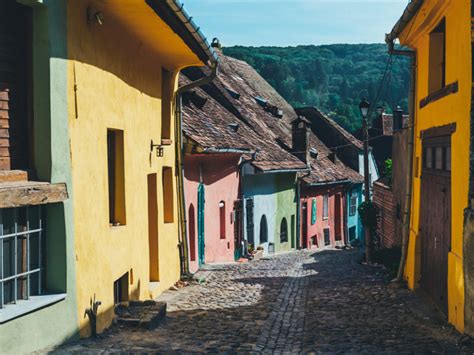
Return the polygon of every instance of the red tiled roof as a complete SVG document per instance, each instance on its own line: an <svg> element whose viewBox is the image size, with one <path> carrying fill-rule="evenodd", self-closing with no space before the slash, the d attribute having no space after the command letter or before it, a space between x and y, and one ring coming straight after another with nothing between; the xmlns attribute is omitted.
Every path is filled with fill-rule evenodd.
<svg viewBox="0 0 474 355"><path fill-rule="evenodd" d="M257 159L251 164L263 171L295 169L305 169L306 165L289 152L291 148L291 124L298 116L292 107L247 63L224 55L218 51L220 62L219 73L216 79L210 84L198 90L200 95L205 95L208 100L201 110L191 104L191 108L184 107L184 133L201 145L203 141L210 146L215 139L221 145L225 142L231 142L236 147L242 146L243 142L254 151L258 149ZM304 181L308 183L329 183L351 180L355 182L361 182L362 178L358 173L347 167L340 161L333 162L329 157L332 153L320 140L315 134L310 132L310 148L316 149L318 153L318 158L310 157L311 172L309 176L305 177ZM229 134L221 132L227 128L229 122L239 122L240 126L237 135L242 136L235 142L225 137ZM275 109L282 110L282 116L275 115ZM206 123L196 122L204 119ZM206 114L200 115L205 110Z"/></svg>

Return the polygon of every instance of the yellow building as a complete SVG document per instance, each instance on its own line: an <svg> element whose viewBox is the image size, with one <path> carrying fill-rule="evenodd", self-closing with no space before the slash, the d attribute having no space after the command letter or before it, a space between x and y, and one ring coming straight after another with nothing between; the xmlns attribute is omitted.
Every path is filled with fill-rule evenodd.
<svg viewBox="0 0 474 355"><path fill-rule="evenodd" d="M176 117L173 103L176 99L178 71L187 66L215 63L215 57L205 39L176 0L103 0L99 1L67 0L67 32L68 110L72 166L75 250L77 273L77 297L81 337L91 335L90 321L84 314L95 301L99 301L97 324L98 333L111 324L114 314L114 305L122 301L150 299L171 286L180 278L179 226L177 190Z"/></svg>
<svg viewBox="0 0 474 355"><path fill-rule="evenodd" d="M469 206L471 118L472 67L471 38L471 0L413 0L408 6L404 14L386 39L391 46L398 37L401 44L413 50L416 68L414 73L415 87L413 101L414 138L412 186L409 242L405 276L411 289L419 288L427 293L461 333L465 329L465 291L463 238L464 212Z"/></svg>

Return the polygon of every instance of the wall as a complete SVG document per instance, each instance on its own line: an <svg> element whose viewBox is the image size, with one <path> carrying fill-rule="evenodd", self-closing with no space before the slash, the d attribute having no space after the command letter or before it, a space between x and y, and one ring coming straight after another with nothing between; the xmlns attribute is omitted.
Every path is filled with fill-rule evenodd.
<svg viewBox="0 0 474 355"><path fill-rule="evenodd" d="M265 254L268 254L268 244L275 243L275 252L288 251L292 249L292 243L291 241L292 235L295 239L293 248L296 247L296 192L295 187L296 177L296 173L266 173L268 174L246 175L243 176L243 198L253 198L254 202L254 230L255 246L261 245L259 238L260 230L260 222L264 214L266 216L268 229L268 242L263 244ZM286 218L288 226L288 242L284 243L280 243L280 226L283 218ZM244 233L244 238L248 241L246 226L246 210L244 205L244 218L245 222ZM291 219L294 215L295 225L292 231L291 227Z"/></svg>
<svg viewBox="0 0 474 355"><path fill-rule="evenodd" d="M406 176L408 168L408 159L407 146L408 130L405 129L400 131L394 132L393 138L392 157L392 191L394 200L395 208L400 210L400 214L395 216L395 221L394 234L401 239L403 235L403 212L407 191Z"/></svg>
<svg viewBox="0 0 474 355"><path fill-rule="evenodd" d="M129 272L129 300L148 299L173 285L180 278L180 266L178 244L178 221L176 197L176 180L173 186L173 222L164 224L164 217L162 167L171 167L175 175L175 146L164 146L164 157L157 157L156 151L150 152L150 141L161 142L161 89L162 61L172 62L172 53L166 58L158 54L156 46L172 46L179 37L157 38L152 42L137 35L133 24L117 17L127 14L123 9L116 10L120 3L108 4L104 11L104 25L88 24L85 17L87 2L70 0L68 11L68 110L72 166L73 170L76 247L78 312L81 336L88 336L90 332L89 321L82 316L94 298L103 304L99 307L98 332L103 331L112 321L114 314L113 282ZM124 170L126 225L110 227L108 212L107 128L123 130L124 144ZM158 254L159 282L150 283L147 175L157 173L158 201L158 250L152 251ZM175 90L177 68L168 66L167 70L173 72L173 81ZM134 13L139 18L141 9L137 4ZM161 20L154 14L157 27ZM176 60L180 59L179 54L175 54ZM174 133L174 123L170 129Z"/></svg>
<svg viewBox="0 0 474 355"><path fill-rule="evenodd" d="M401 234L395 234L395 230L397 209L394 197L390 187L379 181L374 184L373 191L373 202L379 209L379 218L377 228L377 236L379 240L381 248L389 248L401 245Z"/></svg>
<svg viewBox="0 0 474 355"><path fill-rule="evenodd" d="M65 99L67 90L67 63L65 59L67 53L66 0L44 0L42 5L31 2L34 6L33 11L33 34L34 118L35 125L34 136L35 168L38 179L54 183L66 182L70 199L61 204L50 205L45 207L47 222L46 236L47 240L47 287L50 292L67 293L66 299L8 322L0 326L0 348L2 353L30 353L37 350L53 346L78 337L78 322L76 298L76 284L74 254L73 210L72 201L74 193L71 181L71 168L67 119L67 104Z"/></svg>
<svg viewBox="0 0 474 355"><path fill-rule="evenodd" d="M350 207L349 203L350 196L353 190L357 193L358 197L357 208L361 204L363 200L363 196L362 192L363 184L353 185L352 189L347 192L346 197L347 208L346 212L347 216L347 230L346 228L347 238L345 239L349 240L349 228L354 227L356 228L356 237L359 241L360 245L364 245L364 237L363 228L359 217L358 208L356 212L352 217L350 214Z"/></svg>
<svg viewBox="0 0 474 355"><path fill-rule="evenodd" d="M463 227L464 211L468 204L469 158L470 124L471 92L471 35L470 0L445 1L433 0L425 2L413 26L409 25L411 32L407 28L401 38L402 43L416 49L418 56L417 84L415 122L415 136L414 165L418 159L419 167L414 166L414 171L421 170L422 147L420 138L420 132L434 126L441 126L455 122L457 126L456 132L452 135L452 226L451 230L452 240L448 263L448 320L460 331L464 331L464 286L463 263ZM419 102L428 95L429 32L440 22L446 16L447 29L446 64L446 85L458 81L459 85L459 92L448 96L420 109ZM413 183L411 227L408 258L405 273L410 289L419 287L421 255L419 232L419 221L421 206L420 195L421 177L416 175Z"/></svg>
<svg viewBox="0 0 474 355"><path fill-rule="evenodd" d="M194 219L195 241L194 246L195 260L190 260L190 271L195 273L198 269L198 234L197 219L198 209L197 194L200 181L205 185L205 200L204 226L205 240L205 263L234 262L234 226L233 213L234 203L239 197L239 188L240 184L239 167L240 154L214 154L197 156L191 155L186 155L184 161L184 185L186 201L186 209L188 225L188 245L191 249L189 223L193 220L189 214L191 204L194 209ZM226 234L226 239L220 239L220 225L219 204L222 200L225 204L226 220L225 226Z"/></svg>
<svg viewBox="0 0 474 355"><path fill-rule="evenodd" d="M372 193L372 189L373 183L379 179L379 174L376 162L372 152L369 152L369 167L370 181L371 191ZM363 177L364 175L364 157L363 153L359 153L359 171L358 171Z"/></svg>
<svg viewBox="0 0 474 355"><path fill-rule="evenodd" d="M308 215L307 226L308 234L307 245L302 247L309 248L316 247L320 248L340 246L344 244L344 190L342 186L330 187L311 187L303 185L301 192L301 205L306 202L308 207ZM336 195L339 195L341 199L340 212L340 223L336 225L335 217L336 213ZM313 226L311 218L312 199L316 197L316 222ZM324 195L328 195L328 218L323 220L323 213ZM330 245L326 246L324 240L324 229L329 228L330 232ZM342 237L341 241L336 241L336 228L340 231ZM303 236L303 230L301 225L301 236ZM304 223L303 218L302 218L300 223Z"/></svg>

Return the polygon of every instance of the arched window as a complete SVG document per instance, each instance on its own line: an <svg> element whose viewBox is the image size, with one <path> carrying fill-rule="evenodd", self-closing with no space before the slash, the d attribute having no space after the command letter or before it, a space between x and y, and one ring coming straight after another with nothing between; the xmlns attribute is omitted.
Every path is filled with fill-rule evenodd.
<svg viewBox="0 0 474 355"><path fill-rule="evenodd" d="M226 239L226 218L225 203L226 202L222 201L219 203L219 207L220 225L220 239Z"/></svg>
<svg viewBox="0 0 474 355"><path fill-rule="evenodd" d="M268 242L268 233L267 220L265 215L263 215L260 222L260 239L259 239L261 244L264 243Z"/></svg>
<svg viewBox="0 0 474 355"><path fill-rule="evenodd" d="M283 243L288 242L288 229L287 222L286 218L283 218L281 222L280 229L280 242Z"/></svg>
<svg viewBox="0 0 474 355"><path fill-rule="evenodd" d="M189 244L190 254L190 260L192 261L196 261L196 239L195 218L195 210L193 205L191 204L189 208L188 221Z"/></svg>

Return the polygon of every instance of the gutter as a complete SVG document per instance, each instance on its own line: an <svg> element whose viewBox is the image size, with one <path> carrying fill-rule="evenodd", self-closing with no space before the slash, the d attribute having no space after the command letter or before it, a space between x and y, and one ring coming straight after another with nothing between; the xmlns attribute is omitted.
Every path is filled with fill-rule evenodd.
<svg viewBox="0 0 474 355"><path fill-rule="evenodd" d="M331 182L313 183L306 183L306 185L312 187L325 186L329 186L343 184L350 184L353 182L350 180L340 180L342 181Z"/></svg>
<svg viewBox="0 0 474 355"><path fill-rule="evenodd" d="M188 14L179 0L145 0L146 2L164 22L178 34L184 41L198 56L204 63L214 63L218 62L218 58L216 54L200 29L193 20L192 16Z"/></svg>
<svg viewBox="0 0 474 355"><path fill-rule="evenodd" d="M411 58L411 81L409 97L410 104L409 107L409 119L407 141L408 168L405 178L406 193L403 208L402 254L396 278L392 281L397 282L402 281L408 254L408 247L409 241L412 198L413 182L414 146L414 130L416 106L416 85L417 55L416 51L410 49L406 50L396 50L394 42L396 38L392 36L400 33L406 25L415 15L417 11L423 3L423 0L414 0L408 6L402 18L392 31L393 34L387 35L386 41L387 41L389 53L393 55L407 56Z"/></svg>
<svg viewBox="0 0 474 355"><path fill-rule="evenodd" d="M268 170L264 171L260 169L257 170L261 170L263 174L276 173L288 173L292 172L296 173L301 172L310 172L310 169L304 168L306 169L282 169Z"/></svg>
<svg viewBox="0 0 474 355"><path fill-rule="evenodd" d="M185 277L190 274L189 268L187 231L186 226L187 226L186 211L186 204L184 190L184 164L183 160L184 152L182 122L182 95L186 92L191 90L197 87L205 85L214 80L218 73L218 67L219 61L212 62L210 75L193 82L187 84L178 88L176 92L174 100L175 104L175 121L176 150L177 190L179 205L178 211L179 228L179 246L181 262L180 265L181 271L181 275Z"/></svg>
<svg viewBox="0 0 474 355"><path fill-rule="evenodd" d="M238 153L245 154L252 153L252 150L248 149L244 149L224 148L205 148L203 151L203 153Z"/></svg>
<svg viewBox="0 0 474 355"><path fill-rule="evenodd" d="M390 33L386 35L386 43L393 46L393 42L397 39L404 30L406 28L407 24L411 22L423 4L425 0L411 0L404 11L403 15L401 17L395 25Z"/></svg>

